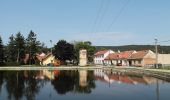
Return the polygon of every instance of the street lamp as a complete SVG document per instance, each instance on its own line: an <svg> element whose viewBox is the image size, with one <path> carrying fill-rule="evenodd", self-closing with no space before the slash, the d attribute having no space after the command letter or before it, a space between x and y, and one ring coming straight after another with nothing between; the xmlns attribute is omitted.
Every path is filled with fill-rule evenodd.
<svg viewBox="0 0 170 100"><path fill-rule="evenodd" d="M53 61L51 57L51 59L51 65L52 67L52 63ZM52 45L52 39L51 41L50 39L51 47ZM53 55L52 52L52 47L51 48L51 55Z"/></svg>
<svg viewBox="0 0 170 100"><path fill-rule="evenodd" d="M158 39L155 39L155 46L156 58L156 68L158 68L158 48L157 47Z"/></svg>
<svg viewBox="0 0 170 100"><path fill-rule="evenodd" d="M52 46L52 40L50 40L51 46ZM51 48L51 55L52 53L52 47Z"/></svg>

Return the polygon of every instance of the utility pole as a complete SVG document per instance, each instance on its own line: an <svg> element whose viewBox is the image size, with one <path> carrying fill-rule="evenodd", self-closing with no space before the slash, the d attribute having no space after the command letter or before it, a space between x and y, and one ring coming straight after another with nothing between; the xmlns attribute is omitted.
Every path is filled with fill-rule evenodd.
<svg viewBox="0 0 170 100"><path fill-rule="evenodd" d="M51 67L53 62L53 61L51 57ZM51 41L50 39L51 47L52 45L52 39ZM52 47L51 48L51 55L53 55L52 52Z"/></svg>
<svg viewBox="0 0 170 100"><path fill-rule="evenodd" d="M155 39L155 46L156 58L156 68L158 68L158 48L157 47L158 39Z"/></svg>
<svg viewBox="0 0 170 100"><path fill-rule="evenodd" d="M52 40L50 40L51 46L52 46ZM51 55L52 53L52 47L51 48Z"/></svg>

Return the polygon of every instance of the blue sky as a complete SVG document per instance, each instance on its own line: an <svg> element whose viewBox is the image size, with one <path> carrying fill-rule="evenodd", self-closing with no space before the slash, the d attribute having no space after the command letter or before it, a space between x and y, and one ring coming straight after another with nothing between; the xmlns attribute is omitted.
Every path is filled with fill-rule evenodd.
<svg viewBox="0 0 170 100"><path fill-rule="evenodd" d="M83 41L87 40L91 41L95 45L105 45L113 46L118 45L141 44L154 44L154 38L158 38L159 41L170 40L170 0L0 0L0 35L3 39L4 44L8 43L9 39L8 38L11 34L15 34L20 31L26 38L31 29L36 33L39 40L43 42L50 48L51 45L49 40L53 40L54 45L59 39L64 39L70 42L75 40L78 41L83 40ZM163 45L170 45L170 41L166 43L160 43Z"/></svg>

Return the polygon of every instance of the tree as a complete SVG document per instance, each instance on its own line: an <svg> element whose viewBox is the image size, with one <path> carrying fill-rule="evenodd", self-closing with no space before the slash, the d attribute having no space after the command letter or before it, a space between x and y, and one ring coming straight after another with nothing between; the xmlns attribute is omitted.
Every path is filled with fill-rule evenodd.
<svg viewBox="0 0 170 100"><path fill-rule="evenodd" d="M10 40L7 46L7 54L6 52L7 58L7 62L16 62L17 55L17 51L14 49L16 49L15 44L15 38L12 34L9 38Z"/></svg>
<svg viewBox="0 0 170 100"><path fill-rule="evenodd" d="M71 61L75 59L74 52L75 54L74 46L72 44L68 43L64 40L59 40L57 44L56 44L54 48L54 53L53 51L55 58L56 58L64 62L66 62L66 60L67 60Z"/></svg>
<svg viewBox="0 0 170 100"><path fill-rule="evenodd" d="M40 43L41 42L37 41L36 34L31 30L26 40L27 50L28 50L27 53L29 53L30 57L29 55L29 62L31 62L31 64L35 64L35 58L36 54L38 51L39 45L40 47Z"/></svg>
<svg viewBox="0 0 170 100"><path fill-rule="evenodd" d="M87 50L87 57L88 57L88 61L91 62L93 61L93 56L95 51L95 47L94 46L92 46L92 43L90 41L84 41L84 42L81 41L81 42L75 42L74 45L76 51L76 56L77 56L77 58L79 58L79 51L80 49L86 49ZM78 60L78 59L77 60Z"/></svg>
<svg viewBox="0 0 170 100"><path fill-rule="evenodd" d="M17 53L17 59L16 57L17 63L23 63L24 62L25 54L25 40L23 35L19 32L19 33L16 34L15 43L15 50Z"/></svg>
<svg viewBox="0 0 170 100"><path fill-rule="evenodd" d="M4 64L4 51L3 48L4 50L2 40L0 36L0 66Z"/></svg>

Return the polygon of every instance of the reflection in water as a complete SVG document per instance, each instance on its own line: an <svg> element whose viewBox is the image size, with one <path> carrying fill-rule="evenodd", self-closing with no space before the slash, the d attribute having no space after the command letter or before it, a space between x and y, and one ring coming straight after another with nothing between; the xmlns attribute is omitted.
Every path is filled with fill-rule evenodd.
<svg viewBox="0 0 170 100"><path fill-rule="evenodd" d="M120 84L121 83L132 84L136 85L137 84L146 84L144 85L151 84L156 84L157 82L162 83L163 83L163 81L152 77L147 76L132 74L127 73L129 74L117 72L110 72L106 71L104 72L103 70L99 69L97 70L95 70L94 73L96 80L100 80L105 82L112 83L116 82Z"/></svg>
<svg viewBox="0 0 170 100"><path fill-rule="evenodd" d="M86 87L87 85L87 71L85 70L80 70L79 73L79 83L81 87Z"/></svg>
<svg viewBox="0 0 170 100"><path fill-rule="evenodd" d="M54 87L57 92L57 93L62 94L64 94L70 91L78 93L91 93L91 89L94 88L95 88L95 83L93 82L95 82L93 77L93 73L91 72L86 73L88 72L86 71L60 71L60 74L54 77L56 78L52 81L52 83Z"/></svg>
<svg viewBox="0 0 170 100"><path fill-rule="evenodd" d="M92 89L94 93L95 92L97 91L95 90L102 87L101 83L97 88L96 85L98 82L103 83L107 83L102 85L107 85L109 82L109 86L111 89L110 85L113 84L125 84L127 85L131 84L135 86L140 85L154 85L155 87L155 92L157 100L160 100L160 86L158 85L165 83L164 81L151 77L147 76L123 73L115 72L111 71L97 70L92 71L82 70L66 70L68 71L60 70L62 71L56 70L42 70L38 71L1 71L0 74L0 95L5 94L3 98L0 97L0 99L19 100L25 99L28 100L34 100L42 93L49 94L48 97L52 99L52 95L58 94L67 96L63 94L70 93L75 93L80 94L78 93L88 94L92 93ZM49 90L50 91L43 90L47 85ZM103 90L106 88L102 89L104 88L100 89ZM42 95L45 96L47 95Z"/></svg>

